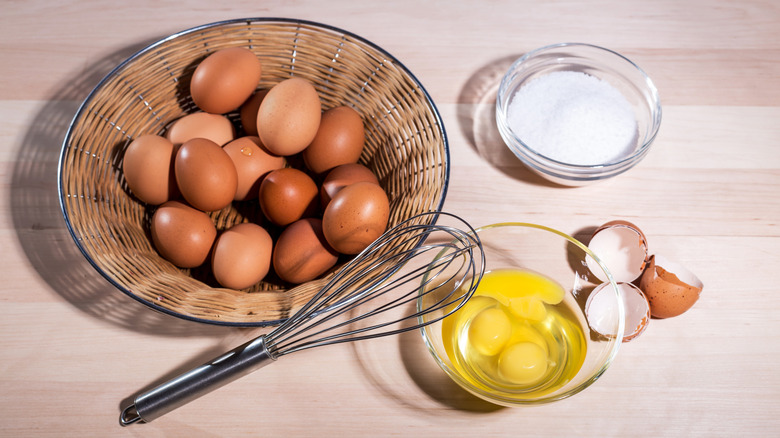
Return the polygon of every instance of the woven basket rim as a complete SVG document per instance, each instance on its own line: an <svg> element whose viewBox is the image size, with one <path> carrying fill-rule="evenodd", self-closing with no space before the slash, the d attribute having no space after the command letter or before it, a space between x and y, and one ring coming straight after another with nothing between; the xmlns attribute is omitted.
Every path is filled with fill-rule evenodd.
<svg viewBox="0 0 780 438"><path fill-rule="evenodd" d="M135 300L156 311L189 321L213 325L237 327L266 327L280 324L286 319L250 322L223 321L198 317L181 313L146 300L128 290L118 282L94 260L79 239L66 205L67 196L63 182L63 168L76 126L95 97L109 81L138 59L171 40L194 33L218 27L240 24L267 23L296 24L337 33L346 36L370 47L399 68L414 82L431 108L433 116L440 130L444 157L444 181L435 211L441 211L445 201L449 185L451 159L447 134L440 112L428 91L410 69L395 57L378 45L363 37L351 32L331 25L309 20L281 17L249 17L217 21L188 28L159 39L138 50L113 68L95 85L78 108L68 127L62 143L58 164L57 177L57 185L59 205L69 234L82 254L93 268L114 287Z"/></svg>

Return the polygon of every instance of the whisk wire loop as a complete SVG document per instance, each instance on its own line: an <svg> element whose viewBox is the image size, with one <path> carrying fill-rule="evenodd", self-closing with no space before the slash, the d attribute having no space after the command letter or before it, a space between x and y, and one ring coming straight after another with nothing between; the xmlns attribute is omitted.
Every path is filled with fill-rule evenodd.
<svg viewBox="0 0 780 438"><path fill-rule="evenodd" d="M269 333L258 337L204 364L136 397L134 403L122 411L119 422L124 426L140 421L148 422L209 392L260 368L287 354L320 346L392 335L410 331L440 320L457 310L473 295L484 272L485 258L480 241L474 229L461 219L448 213L432 212L414 216L389 230L339 270L315 296L286 321ZM441 215L460 222L462 228L435 224Z"/></svg>
<svg viewBox="0 0 780 438"><path fill-rule="evenodd" d="M428 313L449 310L435 321L458 309L470 297L480 278L484 263L480 242L469 225L468 232L452 226L420 223L423 215L413 217L389 230L342 268L309 303L287 321L266 336L266 342L274 357L328 344L359 340L399 333L418 328L418 326L409 326L387 331L382 330ZM391 310L416 301L423 295L434 293L442 296L421 310L395 318L389 317L383 321L373 321ZM413 261L417 264L407 272L400 272ZM429 243L428 238L440 233L439 240ZM465 281L472 281L468 288L461 287ZM422 257L429 252L435 252L430 258ZM447 213L438 213L456 218L465 224L461 219ZM447 292L442 294L440 289L447 287ZM379 301L390 296L387 302ZM369 321L372 325L360 326Z"/></svg>
<svg viewBox="0 0 780 438"><path fill-rule="evenodd" d="M340 332L325 336L325 334L379 315L390 309L415 302L419 299L420 294L430 294L441 286L437 286L429 290L425 290L440 274L440 268L450 266L454 259L463 255L466 249L459 249L458 251L443 256L428 267L420 266L398 278L382 285L382 287L364 291L359 294L350 297L349 302L340 302L339 305L346 304L336 311L332 311L320 318L308 320L307 334L296 339L297 347L293 348L278 346L283 348L284 354L329 343L337 343L340 338L343 342L379 336L354 336L398 324L405 320L418 317L426 313L439 310L464 297L460 296L456 299L450 300L461 283L452 281L456 279L453 273L440 284L452 284L456 286L438 301L423 312L417 312L376 324L370 327L356 328L348 332ZM372 301L390 294L412 282L419 282L419 275L424 272L437 271L435 275L421 283L418 290L408 290L404 293L385 303L374 307L369 311L357 315L351 319L342 321L314 332L308 332L316 327L321 326L345 314L349 314L354 310L365 306ZM421 249L428 252L434 248L429 246ZM309 341L319 336L323 336L316 341Z"/></svg>
<svg viewBox="0 0 780 438"><path fill-rule="evenodd" d="M339 297L344 296L350 289L355 288L358 280L365 280L361 290L366 294L370 292L393 274L394 270L400 268L405 261L401 260L395 266L387 265L387 260L399 255L388 251L388 245L383 243L397 237L392 232L414 219L413 217L387 232L381 236L335 274L325 286L302 307L298 311L295 315L313 315L321 308L325 301L329 302L338 301L332 305L333 308L346 304L347 300L336 301ZM306 319L293 316L280 325L271 333L267 335L268 343L273 345L274 353L278 349L275 342L270 341L275 338L282 339L284 335L298 328ZM408 237L393 246L402 248L416 242L421 236L417 235ZM377 270L380 266L386 269ZM403 252L409 255L409 250ZM388 266L393 269L386 270Z"/></svg>

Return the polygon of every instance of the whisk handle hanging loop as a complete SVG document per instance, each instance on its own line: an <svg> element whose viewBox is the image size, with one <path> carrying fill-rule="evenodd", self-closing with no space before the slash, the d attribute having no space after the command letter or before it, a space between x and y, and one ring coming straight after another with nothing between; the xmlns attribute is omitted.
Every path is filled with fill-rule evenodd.
<svg viewBox="0 0 780 438"><path fill-rule="evenodd" d="M120 425L126 426L139 421L149 422L166 414L220 387L252 372L275 360L266 345L265 336L260 336L210 361L150 390L136 397L134 403L123 410L120 416Z"/></svg>

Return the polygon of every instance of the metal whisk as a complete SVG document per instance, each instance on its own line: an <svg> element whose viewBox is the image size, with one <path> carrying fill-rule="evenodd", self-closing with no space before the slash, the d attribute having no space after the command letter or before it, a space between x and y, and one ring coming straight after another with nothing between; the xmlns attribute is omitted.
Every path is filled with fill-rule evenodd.
<svg viewBox="0 0 780 438"><path fill-rule="evenodd" d="M439 212L417 215L391 228L337 272L327 284L306 304L288 319L268 334L262 335L135 398L134 403L124 409L120 416L120 425L126 426L139 421L149 422L193 400L288 354L320 346L397 334L415 329L440 320L460 308L472 295L484 272L484 256L478 236L470 225L453 214ZM436 223L440 215L454 220L459 226L440 225Z"/></svg>

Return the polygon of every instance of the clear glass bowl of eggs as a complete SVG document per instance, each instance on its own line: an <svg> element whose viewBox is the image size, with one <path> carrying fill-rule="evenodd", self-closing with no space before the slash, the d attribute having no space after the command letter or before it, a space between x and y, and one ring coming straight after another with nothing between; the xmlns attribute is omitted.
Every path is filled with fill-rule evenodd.
<svg viewBox="0 0 780 438"><path fill-rule="evenodd" d="M614 281L600 260L583 244L562 232L544 226L526 223L500 223L475 229L482 243L485 256L485 271L472 298L454 313L421 329L425 343L440 368L460 386L480 398L502 406L517 406L547 403L572 396L594 383L607 370L617 353L625 330L623 301ZM597 319L585 313L586 298L598 287L604 311ZM418 302L422 306L442 297L421 293ZM421 316L421 322L428 322L442 317L443 313ZM592 277L594 271L608 280L604 283ZM597 320L599 332L590 327Z"/></svg>
<svg viewBox="0 0 780 438"><path fill-rule="evenodd" d="M511 151L532 171L552 182L568 186L581 186L616 176L632 168L646 156L660 127L662 110L657 89L646 73L634 63L620 54L608 49L588 44L566 43L543 47L529 52L517 60L505 74L499 87L496 104L496 121L501 136Z"/></svg>

